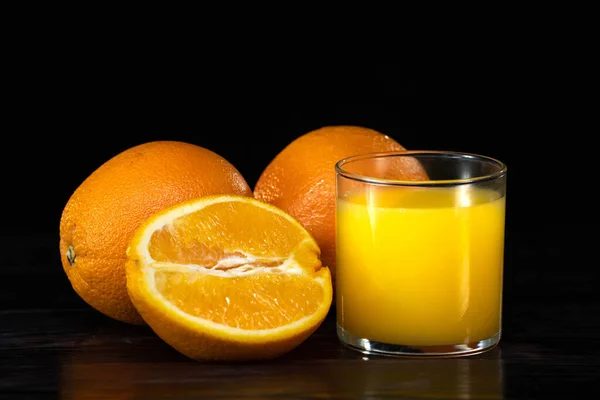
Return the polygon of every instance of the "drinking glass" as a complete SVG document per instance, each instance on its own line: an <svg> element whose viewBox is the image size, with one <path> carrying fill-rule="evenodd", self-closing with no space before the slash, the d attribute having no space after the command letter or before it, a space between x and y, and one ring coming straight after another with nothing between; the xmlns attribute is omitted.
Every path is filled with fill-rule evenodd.
<svg viewBox="0 0 600 400"><path fill-rule="evenodd" d="M357 155L340 160L336 165L336 253L335 288L338 337L343 344L365 353L407 356L460 356L481 353L497 345L501 336L506 185L507 167L503 162L483 155L445 151L404 151Z"/></svg>

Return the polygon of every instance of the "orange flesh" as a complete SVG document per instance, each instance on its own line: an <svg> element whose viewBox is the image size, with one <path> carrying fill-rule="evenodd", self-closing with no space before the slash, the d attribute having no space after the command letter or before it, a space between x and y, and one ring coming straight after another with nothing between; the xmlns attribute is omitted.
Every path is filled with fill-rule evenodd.
<svg viewBox="0 0 600 400"><path fill-rule="evenodd" d="M149 244L150 256L157 261L199 265L207 268L215 265L220 259L232 255L242 255L241 250L256 257L281 257L285 259L304 238L303 233L290 221L267 210L249 204L237 203L234 208L230 203L216 203L177 219L171 224L154 233ZM269 227L269 230L261 230L260 227Z"/></svg>
<svg viewBox="0 0 600 400"><path fill-rule="evenodd" d="M154 232L148 245L151 257L157 262L180 264L176 271L168 267L156 265L155 280L158 291L171 303L188 314L232 327L253 330L277 328L313 314L322 303L324 293L321 284L314 280L315 272L320 268L319 249L303 242L306 236L297 225L271 211L247 204L217 203L175 219L173 223ZM295 271L286 273L282 265L289 257L293 253ZM216 264L225 259L230 259L230 263L221 265ZM230 271L244 272L243 276Z"/></svg>
<svg viewBox="0 0 600 400"><path fill-rule="evenodd" d="M257 274L235 277L221 277L198 272L183 273L179 272L158 270L155 274L157 288L167 300L188 314L232 327L251 330L276 328L298 320L315 312L322 302L323 290L320 284L312 280L310 276L293 274Z"/></svg>

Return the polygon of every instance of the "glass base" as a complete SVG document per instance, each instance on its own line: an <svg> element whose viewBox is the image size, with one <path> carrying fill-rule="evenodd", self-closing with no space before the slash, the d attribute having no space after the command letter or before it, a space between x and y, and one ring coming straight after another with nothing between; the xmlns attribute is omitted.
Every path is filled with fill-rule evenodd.
<svg viewBox="0 0 600 400"><path fill-rule="evenodd" d="M356 337L337 325L337 333L338 337L343 344L352 349L365 354L405 357L460 357L480 354L488 351L495 347L500 341L501 331L491 337L480 341L465 344L430 346L416 346L392 344L377 342L363 338Z"/></svg>

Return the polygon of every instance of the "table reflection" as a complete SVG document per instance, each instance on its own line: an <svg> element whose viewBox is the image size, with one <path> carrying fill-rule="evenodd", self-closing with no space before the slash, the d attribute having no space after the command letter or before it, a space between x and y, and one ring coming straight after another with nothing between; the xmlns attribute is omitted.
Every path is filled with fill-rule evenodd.
<svg viewBox="0 0 600 400"><path fill-rule="evenodd" d="M364 356L361 363L356 363L346 371L338 371L334 374L336 381L336 391L342 390L348 393L360 393L362 399L389 398L409 398L496 399L503 398L504 384L503 362L499 357L499 350L494 350L484 358L410 359L383 360L379 358L374 359L370 356Z"/></svg>
<svg viewBox="0 0 600 400"><path fill-rule="evenodd" d="M61 399L133 399L236 398L253 399L276 398L357 398L363 399L388 398L453 398L464 399L477 398L494 399L503 397L503 365L497 348L484 356L456 359L408 359L366 356L348 349L339 349L343 362L325 359L316 361L290 355L281 359L260 363L221 363L197 362L184 358L168 357L169 349L160 347L153 355L147 348L142 352L134 346L123 347L120 351L111 350L109 358L103 349L83 346L62 359L60 382Z"/></svg>

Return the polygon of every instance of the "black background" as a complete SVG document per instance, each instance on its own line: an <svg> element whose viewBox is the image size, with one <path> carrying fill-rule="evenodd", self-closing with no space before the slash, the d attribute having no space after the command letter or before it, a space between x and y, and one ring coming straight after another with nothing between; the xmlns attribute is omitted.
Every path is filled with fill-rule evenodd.
<svg viewBox="0 0 600 400"><path fill-rule="evenodd" d="M394 25L363 16L317 39L325 48L308 47L308 38L318 25L307 19L297 22L296 41L262 24L231 5L220 21L217 13L169 13L164 7L156 17L148 7L109 9L50 8L28 5L24 13L5 11L1 65L0 150L2 224L0 242L0 398L52 398L72 383L74 392L110 398L132 391L155 398L193 397L201 392L217 396L277 393L288 399L301 392L304 397L388 397L397 392L444 399L458 392L463 397L524 399L557 397L572 398L587 388L596 391L600 356L598 291L596 282L598 222L596 185L597 77L593 55L591 13L539 6L534 11L495 8L493 13L480 12L459 25L454 18L449 36L443 24L428 24L442 34L430 34L430 41L418 41L416 34L431 30L403 30L396 13ZM300 349L277 362L240 365L190 364L145 328L119 323L93 310L74 293L61 267L58 247L60 214L70 195L86 177L108 159L131 146L151 140L183 140L209 148L231 161L252 187L265 166L288 142L312 129L335 124L359 124L390 135L409 149L441 149L479 153L498 158L508 165L507 225L501 347L485 355L458 360L368 360L341 346L335 335L335 315ZM299 8L293 13L279 13L274 21L291 26ZM375 30L365 28L368 21L378 22Z"/></svg>
<svg viewBox="0 0 600 400"><path fill-rule="evenodd" d="M584 177L574 164L576 155L565 151L565 144L586 147L575 139L578 132L561 132L558 126L560 116L542 92L530 97L527 92L541 89L522 87L520 92L513 93L516 84L500 81L496 75L462 73L451 76L456 85L434 88L418 81L413 72L393 63L367 66L323 66L301 69L286 67L228 67L196 71L169 69L161 75L161 67L135 72L135 68L93 64L70 70L51 69L40 76L34 67L6 115L14 123L6 133L5 173L15 206L36 205L27 213L8 213L11 233L56 232L61 212L70 195L85 178L105 161L131 146L153 140L182 140L200 145L219 153L237 167L252 187L268 162L292 140L309 131L327 125L360 125L375 129L392 137L409 149L440 149L479 153L500 159L509 166L509 216L512 228L518 229L528 223L576 223L567 212L573 196L565 189ZM558 210L547 203L563 206Z"/></svg>
<svg viewBox="0 0 600 400"><path fill-rule="evenodd" d="M586 274L590 265L581 251L592 239L580 233L586 220L580 217L589 199L578 195L586 178L579 152L590 145L580 141L578 129L563 130L569 117L561 106L567 102L560 92L546 84L545 75L529 70L508 74L497 68L446 73L441 77L422 76L402 63L330 64L321 61L304 67L293 63L268 63L232 62L191 67L181 64L138 62L90 56L78 58L46 59L43 67L30 60L20 66L8 107L4 139L4 199L9 201L4 217L3 271L12 279L4 279L1 302L4 307L70 307L83 304L73 294L60 265L58 228L62 209L77 186L104 162L129 147L152 140L182 140L208 148L229 160L253 187L263 169L292 139L325 125L362 125L389 135L409 149L437 149L478 153L502 160L508 165L507 212L507 261L520 252L533 252L527 265L506 264L507 293L525 283L510 280L515 269L527 269L533 281L553 269ZM534 253L543 249L561 248L554 265L538 265ZM38 288L27 290L8 281L26 279ZM26 266L46 260L36 271L26 271Z"/></svg>
<svg viewBox="0 0 600 400"><path fill-rule="evenodd" d="M317 376L333 384L332 393L363 393L365 379L383 380L376 392L389 397L393 388L421 390L448 398L447 384L478 397L497 397L502 390L507 398L545 398L597 386L598 354L597 247L597 205L594 180L596 123L583 123L592 106L578 93L587 90L586 81L545 61L530 63L519 56L497 64L498 56L457 71L446 64L434 66L435 76L415 72L404 63L329 63L320 59L302 67L296 63L260 63L241 58L233 62L187 62L171 58L125 56L110 49L97 53L99 47L67 57L50 45L43 55L24 47L34 57L13 58L14 71L4 76L11 90L6 91L2 137L3 228L0 232L0 352L6 357L0 373L9 376L0 385L11 400L16 393L44 395L62 391L71 364L90 376L75 380L75 390L97 392L97 381L107 392L120 393L131 384L157 397L159 388L171 399L175 390L228 392L245 390L246 386L229 384L241 376L263 377L252 386L260 393L314 391L309 382ZM374 362L365 368L360 354L342 349L335 335L334 313L306 346L275 364L249 364L244 366L189 365L151 332L114 321L95 311L75 294L60 264L59 225L62 210L76 187L102 163L131 146L153 140L181 140L207 147L231 161L253 187L264 167L294 138L319 127L338 124L362 125L385 133L410 149L441 149L485 154L503 161L508 165L506 235L501 348L478 359L458 360L461 373L444 363ZM123 372L132 370L141 374L135 378ZM290 382L283 390L279 382Z"/></svg>

